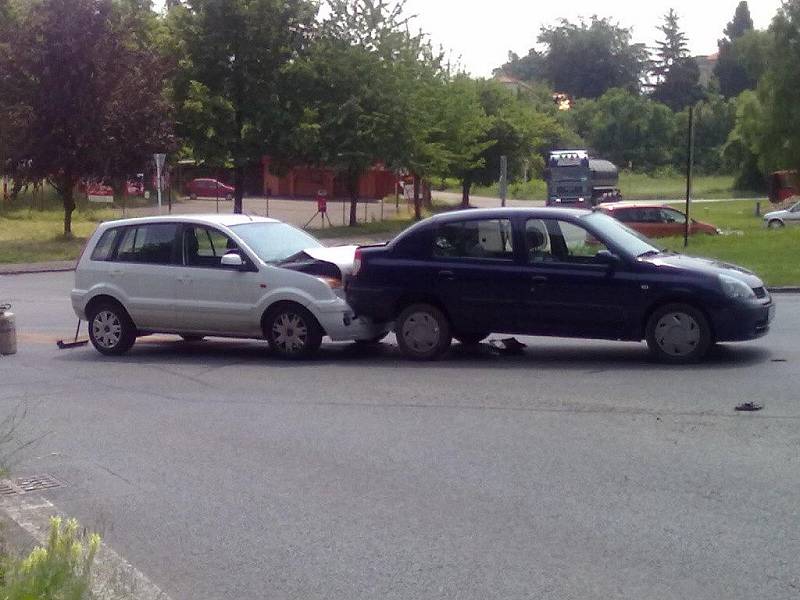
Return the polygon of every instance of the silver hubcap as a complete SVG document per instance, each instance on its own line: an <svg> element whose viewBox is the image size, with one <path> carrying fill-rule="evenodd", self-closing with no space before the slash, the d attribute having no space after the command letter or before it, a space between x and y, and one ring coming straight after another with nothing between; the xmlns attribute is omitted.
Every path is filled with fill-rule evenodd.
<svg viewBox="0 0 800 600"><path fill-rule="evenodd" d="M661 317L655 328L655 338L658 345L666 354L677 357L687 356L696 350L700 342L700 327L697 321L690 315L680 312L672 312Z"/></svg>
<svg viewBox="0 0 800 600"><path fill-rule="evenodd" d="M272 331L274 342L281 352L288 354L293 354L302 351L306 344L308 335L308 330L305 322L300 316L292 313L283 313L277 317L273 323Z"/></svg>
<svg viewBox="0 0 800 600"><path fill-rule="evenodd" d="M418 352L427 352L433 349L439 343L440 335L440 329L439 324L435 318L430 314L426 312L417 312L411 314L403 323L401 334L407 346Z"/></svg>
<svg viewBox="0 0 800 600"><path fill-rule="evenodd" d="M108 349L113 348L119 344L122 336L122 325L118 316L114 313L110 311L102 311L96 315L92 323L93 336L96 342L101 346Z"/></svg>

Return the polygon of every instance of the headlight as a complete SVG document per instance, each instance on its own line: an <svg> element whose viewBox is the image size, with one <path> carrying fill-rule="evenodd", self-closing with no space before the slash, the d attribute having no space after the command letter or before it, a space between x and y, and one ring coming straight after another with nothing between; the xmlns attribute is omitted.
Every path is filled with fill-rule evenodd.
<svg viewBox="0 0 800 600"><path fill-rule="evenodd" d="M719 278L724 293L727 296L734 299L738 299L747 300L756 298L755 292L745 283L738 279L720 273Z"/></svg>

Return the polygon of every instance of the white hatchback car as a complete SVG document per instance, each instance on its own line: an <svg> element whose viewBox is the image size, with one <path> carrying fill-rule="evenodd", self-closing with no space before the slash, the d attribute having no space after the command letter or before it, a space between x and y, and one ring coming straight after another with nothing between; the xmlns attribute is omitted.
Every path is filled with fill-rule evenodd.
<svg viewBox="0 0 800 600"><path fill-rule="evenodd" d="M90 340L98 351L111 356L129 351L138 336L154 333L178 334L187 340L199 340L206 336L266 338L274 352L286 358L305 358L317 350L325 334L333 340L377 341L387 334L391 324L375 323L355 315L344 299L343 282L353 265L355 247L325 248L307 233L272 218L230 215L167 216L103 222L89 240L76 268L75 285L70 297L77 316L88 322Z"/></svg>

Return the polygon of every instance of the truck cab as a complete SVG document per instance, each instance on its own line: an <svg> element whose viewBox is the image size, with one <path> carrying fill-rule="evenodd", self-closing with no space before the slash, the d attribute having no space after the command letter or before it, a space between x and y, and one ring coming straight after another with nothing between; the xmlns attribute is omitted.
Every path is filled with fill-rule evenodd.
<svg viewBox="0 0 800 600"><path fill-rule="evenodd" d="M561 150L550 152L545 175L548 189L547 206L567 206L579 208L587 208L603 202L619 201L621 197L618 187L619 176L617 166L606 160L590 158L586 150Z"/></svg>

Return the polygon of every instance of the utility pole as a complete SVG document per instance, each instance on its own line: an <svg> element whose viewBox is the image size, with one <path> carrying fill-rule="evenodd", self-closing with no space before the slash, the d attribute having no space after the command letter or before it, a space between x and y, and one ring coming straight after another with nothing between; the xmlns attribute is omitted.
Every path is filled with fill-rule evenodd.
<svg viewBox="0 0 800 600"><path fill-rule="evenodd" d="M692 188L693 164L694 136L694 115L693 106L689 106L689 120L687 162L686 200L685 209L685 215L686 217L684 229L684 248L688 247L688 241L690 226L690 199Z"/></svg>

